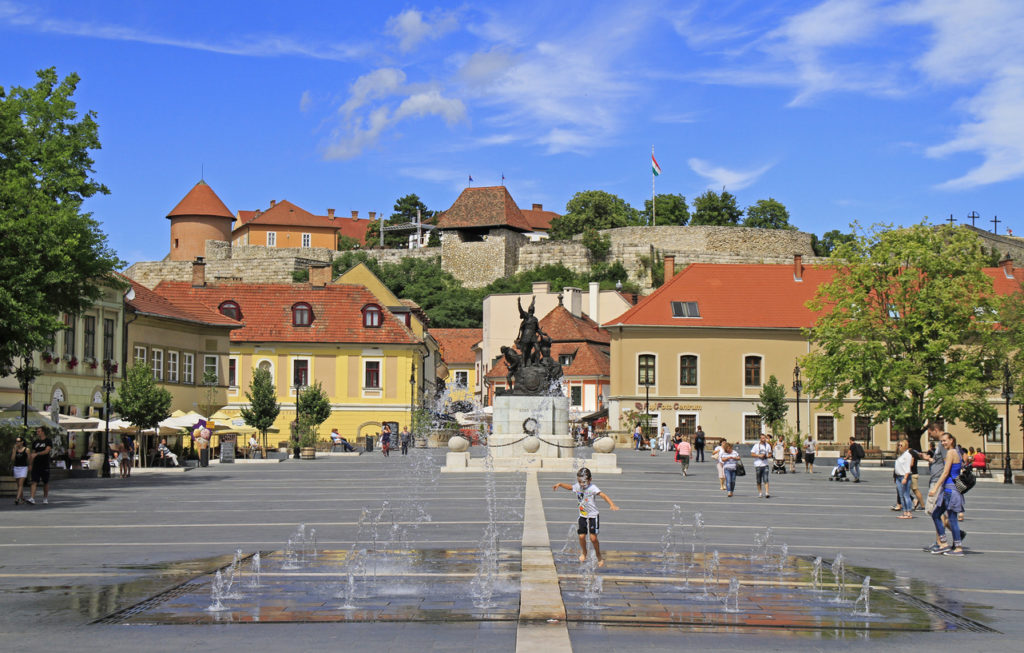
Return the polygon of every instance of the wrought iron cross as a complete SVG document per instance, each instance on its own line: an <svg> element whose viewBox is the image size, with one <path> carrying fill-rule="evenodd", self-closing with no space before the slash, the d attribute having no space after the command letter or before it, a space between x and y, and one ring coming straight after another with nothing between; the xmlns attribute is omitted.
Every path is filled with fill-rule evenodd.
<svg viewBox="0 0 1024 653"><path fill-rule="evenodd" d="M980 217L977 213L976 211L972 211L967 217L967 218L971 219L972 225L970 226L975 227L975 220L979 218Z"/></svg>
<svg viewBox="0 0 1024 653"><path fill-rule="evenodd" d="M950 216L947 221L951 225L949 226L953 226L955 222L955 220L952 213Z"/></svg>
<svg viewBox="0 0 1024 653"><path fill-rule="evenodd" d="M993 220L991 220L994 226L993 234L997 234L998 232L998 225L999 221L997 216L994 216Z"/></svg>

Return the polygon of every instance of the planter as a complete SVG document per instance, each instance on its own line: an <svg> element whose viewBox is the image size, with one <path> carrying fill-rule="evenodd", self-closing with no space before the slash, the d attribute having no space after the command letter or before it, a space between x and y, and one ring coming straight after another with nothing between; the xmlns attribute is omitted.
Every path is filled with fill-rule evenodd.
<svg viewBox="0 0 1024 653"><path fill-rule="evenodd" d="M0 479L0 497L14 497L17 493L17 480L12 476L2 476Z"/></svg>
<svg viewBox="0 0 1024 653"><path fill-rule="evenodd" d="M315 447L302 447L300 454L301 459L306 460L310 460L315 459L316 455L316 451Z"/></svg>

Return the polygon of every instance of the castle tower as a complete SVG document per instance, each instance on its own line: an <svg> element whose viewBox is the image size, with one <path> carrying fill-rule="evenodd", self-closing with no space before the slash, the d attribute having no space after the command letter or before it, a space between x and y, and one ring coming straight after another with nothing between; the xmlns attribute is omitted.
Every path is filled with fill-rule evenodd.
<svg viewBox="0 0 1024 653"><path fill-rule="evenodd" d="M202 179L187 194L166 217L171 220L169 260L184 261L194 260L198 256L205 256L205 244L207 240L231 241L232 224L235 218L217 195Z"/></svg>

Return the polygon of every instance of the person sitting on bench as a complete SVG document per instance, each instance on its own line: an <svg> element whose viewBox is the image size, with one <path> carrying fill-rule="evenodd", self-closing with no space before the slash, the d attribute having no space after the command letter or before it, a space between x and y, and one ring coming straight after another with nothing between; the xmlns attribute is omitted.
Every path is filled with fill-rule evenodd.
<svg viewBox="0 0 1024 653"><path fill-rule="evenodd" d="M337 428L331 430L332 431L330 435L332 443L332 452L334 447L341 446L344 452L354 452L355 450L351 444L339 434Z"/></svg>
<svg viewBox="0 0 1024 653"><path fill-rule="evenodd" d="M170 460L173 467L178 467L178 462L177 455L172 452L167 446L166 442L166 438L162 438L158 447L158 450L160 458Z"/></svg>

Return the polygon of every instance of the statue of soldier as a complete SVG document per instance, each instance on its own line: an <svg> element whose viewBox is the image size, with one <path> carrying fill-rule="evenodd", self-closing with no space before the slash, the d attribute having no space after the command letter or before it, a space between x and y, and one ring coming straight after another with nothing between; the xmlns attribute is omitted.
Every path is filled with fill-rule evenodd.
<svg viewBox="0 0 1024 653"><path fill-rule="evenodd" d="M527 366L537 363L539 359L539 353L536 349L537 339L537 333L539 329L539 322L535 315L535 304L536 296L531 301L528 311L524 311L521 305L521 299L517 299L517 304L521 320L521 324L515 344L522 353L522 365Z"/></svg>

